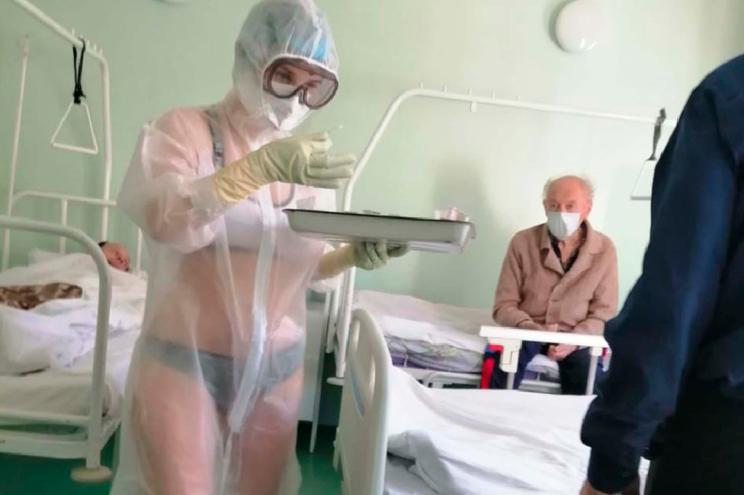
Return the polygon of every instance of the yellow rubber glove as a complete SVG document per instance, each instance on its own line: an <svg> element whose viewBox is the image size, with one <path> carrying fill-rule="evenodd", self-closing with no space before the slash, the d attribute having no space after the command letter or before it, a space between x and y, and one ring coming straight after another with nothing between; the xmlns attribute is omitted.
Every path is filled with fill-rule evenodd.
<svg viewBox="0 0 744 495"><path fill-rule="evenodd" d="M332 145L328 132L309 135L295 136L270 142L259 149L217 171L214 176L214 187L219 197L224 201L231 204L241 201L264 185L274 182L292 183L322 188L333 189L340 187L342 181L351 177L356 159L352 154L337 155L329 152Z"/></svg>
<svg viewBox="0 0 744 495"><path fill-rule="evenodd" d="M363 241L344 246L324 255L320 260L315 279L320 280L333 277L353 266L368 270L378 269L386 265L390 258L401 257L410 250L407 245L388 246L385 240L379 241Z"/></svg>

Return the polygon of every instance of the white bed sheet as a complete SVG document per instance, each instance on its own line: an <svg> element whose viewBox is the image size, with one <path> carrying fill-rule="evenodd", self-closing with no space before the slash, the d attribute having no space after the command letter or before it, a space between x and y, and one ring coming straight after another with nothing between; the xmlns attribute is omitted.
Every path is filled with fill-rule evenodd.
<svg viewBox="0 0 744 495"><path fill-rule="evenodd" d="M386 462L385 475L385 481L383 495L437 495L422 479L409 471L410 463L403 459L396 457L390 456Z"/></svg>
<svg viewBox="0 0 744 495"><path fill-rule="evenodd" d="M407 472L423 481L434 493L452 495L479 495L489 493L512 495L543 493L556 495L577 493L585 477L589 451L579 440L580 425L592 396L561 396L514 391L490 390L426 389L402 371L393 368L391 376L390 407L388 430L388 453L414 462ZM388 478L411 483L410 477L401 476L399 464Z"/></svg>
<svg viewBox="0 0 744 495"><path fill-rule="evenodd" d="M64 282L81 286L82 298L53 300L26 311L0 305L0 375L10 375L30 372L48 368L64 369L94 348L98 307L98 274L91 256L80 254L72 254L41 261L28 266L12 268L0 274L0 285L25 285ZM112 291L109 323L110 333L138 330L141 324L146 294L146 281L142 278L110 268Z"/></svg>
<svg viewBox="0 0 744 495"><path fill-rule="evenodd" d="M486 340L479 336L480 326L493 323L488 310L463 307L434 303L410 296L362 290L357 292L355 307L366 309L375 319L387 337L413 341L435 348L439 346L448 346L481 354L485 347Z"/></svg>
<svg viewBox="0 0 744 495"><path fill-rule="evenodd" d="M0 376L0 407L20 411L77 415L88 415L93 356L91 351L78 359L67 369L52 369L20 376ZM107 348L106 384L104 398L104 414L111 416L118 415L122 404L129 365L136 340L140 332L130 331L110 336Z"/></svg>
<svg viewBox="0 0 744 495"><path fill-rule="evenodd" d="M0 372L0 407L20 411L81 415L88 413L96 327L98 288L98 273L91 257L83 254L31 256L31 265L13 268L0 273L0 285L46 284L52 282L65 282L78 285L84 290L81 299L56 300L45 303L29 311L23 311L8 307L0 307ZM136 340L140 332L146 294L146 279L111 268L112 298L107 349L106 386L104 397L104 414L117 414L122 402L128 369ZM19 375L16 370L36 371Z"/></svg>

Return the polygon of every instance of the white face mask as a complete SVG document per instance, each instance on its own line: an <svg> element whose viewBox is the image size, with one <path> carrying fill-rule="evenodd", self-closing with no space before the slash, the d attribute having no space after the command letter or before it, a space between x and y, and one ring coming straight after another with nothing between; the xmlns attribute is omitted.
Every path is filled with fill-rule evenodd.
<svg viewBox="0 0 744 495"><path fill-rule="evenodd" d="M309 114L310 110L306 105L300 103L298 96L286 99L276 97L272 95L264 93L263 97L265 114L269 121L278 129L284 131L290 131L296 128L306 119Z"/></svg>
<svg viewBox="0 0 744 495"><path fill-rule="evenodd" d="M581 216L579 213L565 212L547 212L547 223L550 233L559 240L565 240L577 231L577 230L581 224Z"/></svg>

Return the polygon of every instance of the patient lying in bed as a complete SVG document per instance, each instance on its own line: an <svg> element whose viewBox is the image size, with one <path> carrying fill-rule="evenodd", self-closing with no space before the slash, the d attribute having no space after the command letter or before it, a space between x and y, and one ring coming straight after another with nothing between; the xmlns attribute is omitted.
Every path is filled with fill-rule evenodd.
<svg viewBox="0 0 744 495"><path fill-rule="evenodd" d="M83 253L75 253L63 255L36 250L30 250L28 265L22 265L0 272L0 291L3 295L0 305L0 376L19 375L46 369L67 369L89 354L95 345L98 327L100 284L98 269L91 256ZM144 276L136 275L112 268L109 272L111 292L108 334L109 338L117 339L121 336L138 333L141 324L147 283Z"/></svg>
<svg viewBox="0 0 744 495"><path fill-rule="evenodd" d="M46 302L58 299L73 299L82 297L82 288L76 285L63 282L53 282L42 284L16 285L0 286L0 304L18 309L29 310ZM128 272L130 268L130 260L127 248L121 243L102 240L99 244L108 263L112 267L119 270Z"/></svg>
<svg viewBox="0 0 744 495"><path fill-rule="evenodd" d="M127 249L122 243L107 241L101 241L99 244L109 265L116 269L128 272L130 269L130 257Z"/></svg>

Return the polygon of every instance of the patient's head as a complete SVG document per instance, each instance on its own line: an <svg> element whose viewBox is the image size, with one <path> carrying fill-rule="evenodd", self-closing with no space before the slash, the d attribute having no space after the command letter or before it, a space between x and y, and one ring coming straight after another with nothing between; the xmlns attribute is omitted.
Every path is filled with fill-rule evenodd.
<svg viewBox="0 0 744 495"><path fill-rule="evenodd" d="M591 211L593 203L594 190L591 183L588 179L577 176L569 175L549 180L544 187L543 196L543 203L546 213L554 212L565 213L579 213L582 222L587 219Z"/></svg>
<svg viewBox="0 0 744 495"><path fill-rule="evenodd" d="M130 267L130 262L128 250L124 245L116 242L104 241L99 243L105 257L110 266L119 270L125 271L129 271Z"/></svg>

